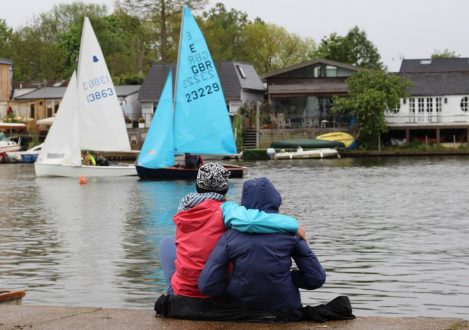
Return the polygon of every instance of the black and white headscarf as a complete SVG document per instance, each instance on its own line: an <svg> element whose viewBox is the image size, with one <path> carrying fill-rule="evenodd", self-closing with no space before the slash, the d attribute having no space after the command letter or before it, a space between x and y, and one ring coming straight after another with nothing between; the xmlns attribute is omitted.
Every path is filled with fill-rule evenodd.
<svg viewBox="0 0 469 330"><path fill-rule="evenodd" d="M216 200L217 201L224 202L225 200L225 196L214 192L209 192L207 193L191 193L182 198L179 205L178 210L178 212L188 210L194 207L195 207L204 201L208 199Z"/></svg>
<svg viewBox="0 0 469 330"><path fill-rule="evenodd" d="M196 181L197 186L202 189L208 192L222 192L228 190L228 179L230 175L230 171L225 169L224 166L218 163L206 163L199 168Z"/></svg>

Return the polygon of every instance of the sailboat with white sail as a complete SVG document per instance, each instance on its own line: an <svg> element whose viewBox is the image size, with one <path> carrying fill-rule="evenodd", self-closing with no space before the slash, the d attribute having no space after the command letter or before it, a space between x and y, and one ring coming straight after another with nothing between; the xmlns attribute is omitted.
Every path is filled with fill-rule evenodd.
<svg viewBox="0 0 469 330"><path fill-rule="evenodd" d="M172 75L170 71L149 130L137 162L137 171L140 178L148 180L195 179L197 174L197 168L187 168L183 166L175 166L175 155L181 155L187 153L195 155L232 155L237 154L236 146L222 87L206 42L197 24L188 7L184 7L178 57L174 102L172 94ZM231 177L242 177L246 169L241 166L226 164L225 167L231 171Z"/></svg>
<svg viewBox="0 0 469 330"><path fill-rule="evenodd" d="M98 177L136 175L135 165L103 166L91 166L83 165L81 159L81 151L86 150L104 152L129 151L131 150L123 115L114 86L97 39L88 18L85 17L82 31L78 67L78 73L73 73L54 121L45 140L43 147L35 164L36 176Z"/></svg>

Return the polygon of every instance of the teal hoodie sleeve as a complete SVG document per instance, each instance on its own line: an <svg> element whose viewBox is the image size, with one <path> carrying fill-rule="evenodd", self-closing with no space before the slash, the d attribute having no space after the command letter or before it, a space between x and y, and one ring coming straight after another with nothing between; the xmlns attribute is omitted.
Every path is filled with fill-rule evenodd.
<svg viewBox="0 0 469 330"><path fill-rule="evenodd" d="M268 213L254 209L248 209L233 202L226 202L221 205L225 227L228 229L232 228L241 232L252 233L262 233L266 234L279 233L296 233L298 229L298 224L296 219L292 217L275 213Z"/></svg>

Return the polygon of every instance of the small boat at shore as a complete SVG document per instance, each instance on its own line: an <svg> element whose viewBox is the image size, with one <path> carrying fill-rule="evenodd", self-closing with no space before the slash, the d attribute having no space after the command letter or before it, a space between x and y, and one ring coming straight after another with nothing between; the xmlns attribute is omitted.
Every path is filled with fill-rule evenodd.
<svg viewBox="0 0 469 330"><path fill-rule="evenodd" d="M314 139L288 139L284 140L276 141L272 142L270 148L283 148L285 149L290 148L300 148L298 147L305 148L342 148L346 146L342 142Z"/></svg>
<svg viewBox="0 0 469 330"><path fill-rule="evenodd" d="M0 288L0 303L15 301L18 301L24 297L26 293L26 290L22 289L16 290L1 290Z"/></svg>
<svg viewBox="0 0 469 330"><path fill-rule="evenodd" d="M7 137L3 132L0 132L0 153L4 153L18 151L21 149L21 146L16 142Z"/></svg>
<svg viewBox="0 0 469 330"><path fill-rule="evenodd" d="M334 158L340 158L340 155L336 149L328 148L323 148L307 150L302 150L304 148L298 147L296 151L288 152L274 152L272 158L277 160L278 159L313 159Z"/></svg>
<svg viewBox="0 0 469 330"><path fill-rule="evenodd" d="M25 151L23 151L7 152L7 161L13 163L33 163L36 161L43 144L40 144Z"/></svg>
<svg viewBox="0 0 469 330"><path fill-rule="evenodd" d="M324 134L323 134L316 137L316 139L323 141L329 141L342 143L346 149L352 149L357 146L357 142L353 136L348 133L344 132L332 132Z"/></svg>

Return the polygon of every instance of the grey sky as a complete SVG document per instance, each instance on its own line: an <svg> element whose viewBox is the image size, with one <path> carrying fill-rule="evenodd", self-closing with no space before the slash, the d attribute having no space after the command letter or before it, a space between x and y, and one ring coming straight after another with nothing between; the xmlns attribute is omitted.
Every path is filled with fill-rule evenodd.
<svg viewBox="0 0 469 330"><path fill-rule="evenodd" d="M335 32L343 36L351 28L356 25L367 33L368 37L378 48L384 63L392 70L399 70L401 58L421 58L430 57L434 50L442 50L446 48L464 57L469 57L469 1L463 0L341 0L290 0L286 1L274 0L210 0L211 6L218 2L224 3L228 9L234 8L246 12L251 20L258 16L265 21L285 27L288 31L307 37L312 37L318 44L323 37ZM3 6L0 17L5 19L9 25L15 27L27 23L33 15L52 9L53 4L74 2L69 0L14 0ZM93 0L84 2L103 3L112 8L113 0Z"/></svg>

